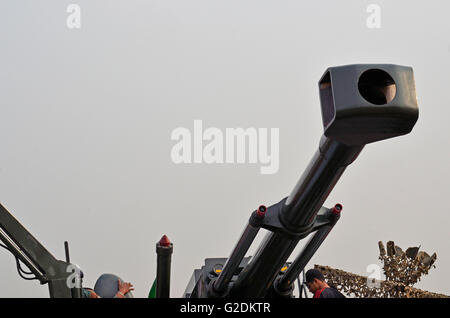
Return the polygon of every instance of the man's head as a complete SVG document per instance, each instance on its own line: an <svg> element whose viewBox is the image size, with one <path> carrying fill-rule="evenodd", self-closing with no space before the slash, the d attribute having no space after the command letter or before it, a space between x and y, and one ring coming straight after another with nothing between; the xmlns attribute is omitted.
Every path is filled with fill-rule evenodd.
<svg viewBox="0 0 450 318"><path fill-rule="evenodd" d="M322 273L317 269L311 269L306 272L305 277L307 286L310 292L314 293L319 290L327 286L325 279Z"/></svg>

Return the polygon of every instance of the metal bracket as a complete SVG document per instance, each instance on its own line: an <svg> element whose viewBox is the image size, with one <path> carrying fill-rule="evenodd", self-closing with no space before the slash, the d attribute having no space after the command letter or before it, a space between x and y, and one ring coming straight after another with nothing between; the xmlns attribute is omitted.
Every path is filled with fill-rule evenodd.
<svg viewBox="0 0 450 318"><path fill-rule="evenodd" d="M252 226L259 227L263 228L272 232L280 233L287 237L292 239L296 238L298 239L302 239L307 236L311 233L327 225L331 224L334 220L333 215L335 214L329 213L331 209L324 207L321 208L318 213L313 222L302 228L298 231L294 232L289 230L284 226L280 220L280 215L287 199L287 197L279 202L267 208L264 218L260 218L258 219L254 217L256 211L252 213L249 222Z"/></svg>

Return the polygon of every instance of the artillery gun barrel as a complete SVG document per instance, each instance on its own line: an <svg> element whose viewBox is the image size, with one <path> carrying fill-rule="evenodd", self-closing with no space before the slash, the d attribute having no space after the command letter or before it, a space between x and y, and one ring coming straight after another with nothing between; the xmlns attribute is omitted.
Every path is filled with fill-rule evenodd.
<svg viewBox="0 0 450 318"><path fill-rule="evenodd" d="M412 130L418 118L418 107L412 68L403 66L388 64L356 64L328 68L319 82L319 87L324 133L320 141L319 147L297 184L277 214L280 225L267 234L253 258L240 274L230 292L230 296L247 297L262 297L267 296L280 270L300 240L310 233L320 208L342 175L348 165L354 161L366 144L373 142L407 134ZM325 232L318 232L315 242L311 242L309 253L313 251L313 247L324 238ZM270 207L266 217L270 217Z"/></svg>

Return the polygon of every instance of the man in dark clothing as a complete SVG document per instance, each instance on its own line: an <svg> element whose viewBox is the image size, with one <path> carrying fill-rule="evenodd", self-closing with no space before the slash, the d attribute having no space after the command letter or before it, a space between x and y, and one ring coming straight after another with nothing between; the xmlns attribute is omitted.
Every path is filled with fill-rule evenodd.
<svg viewBox="0 0 450 318"><path fill-rule="evenodd" d="M315 269L311 269L306 272L306 283L308 288L310 292L314 294L313 298L344 298L346 297L334 288L329 286L325 281L323 274L319 270Z"/></svg>

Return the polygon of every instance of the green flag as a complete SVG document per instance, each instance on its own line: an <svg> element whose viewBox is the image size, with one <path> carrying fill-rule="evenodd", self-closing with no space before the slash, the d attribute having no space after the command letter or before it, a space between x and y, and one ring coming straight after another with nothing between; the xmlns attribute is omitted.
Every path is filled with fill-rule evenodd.
<svg viewBox="0 0 450 318"><path fill-rule="evenodd" d="M156 298L156 279L155 279L152 286L148 296L148 298Z"/></svg>

